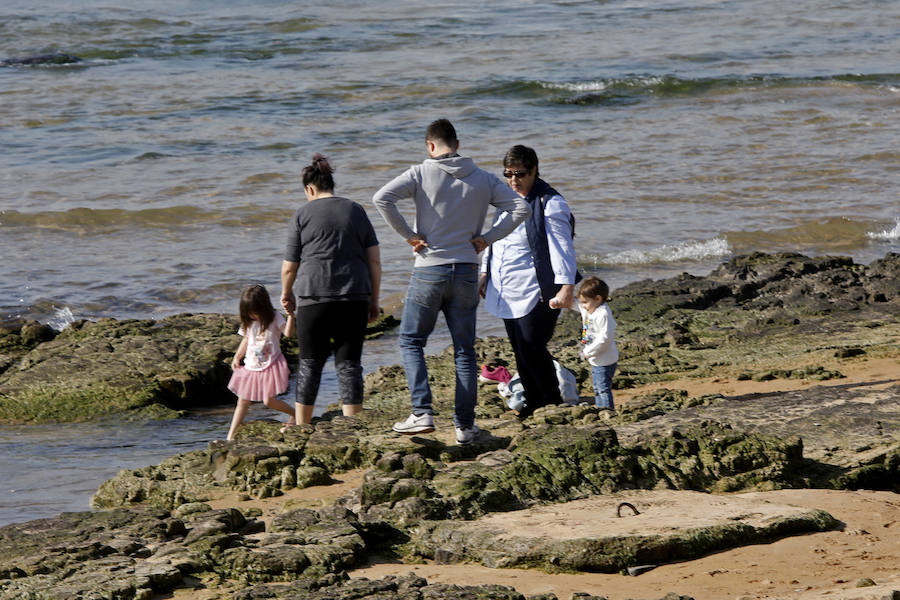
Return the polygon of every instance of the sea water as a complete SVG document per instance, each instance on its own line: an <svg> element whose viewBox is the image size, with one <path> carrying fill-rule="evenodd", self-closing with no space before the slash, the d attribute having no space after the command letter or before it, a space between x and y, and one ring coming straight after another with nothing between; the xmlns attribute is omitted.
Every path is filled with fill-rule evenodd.
<svg viewBox="0 0 900 600"><path fill-rule="evenodd" d="M618 286L640 279L705 273L732 256L757 251L849 255L862 264L900 249L900 150L900 76L898 72L900 3L884 1L632 0L429 4L409 0L313 2L254 1L32 2L0 4L0 118L0 319L31 318L62 328L76 318L157 318L182 312L235 312L241 288L262 281L277 299L287 219L304 199L298 173L316 151L328 155L336 167L337 193L363 203L378 231L384 267L383 300L391 311L400 306L412 263L408 246L384 224L369 202L378 187L425 157L424 128L434 118L447 117L457 126L462 152L499 175L503 153L513 144L531 145L539 154L541 176L564 194L576 215L576 246L580 268ZM87 507L91 491L120 468L140 466L205 444L227 430L230 407L172 422L0 427L0 524ZM395 336L365 350L366 370L398 362ZM48 65L20 59L58 52L79 61ZM499 334L503 327L483 311L479 313L479 335ZM321 403L335 401L333 378L326 376ZM448 341L440 329L428 350L439 351ZM270 417L270 411L253 411L249 418Z"/></svg>

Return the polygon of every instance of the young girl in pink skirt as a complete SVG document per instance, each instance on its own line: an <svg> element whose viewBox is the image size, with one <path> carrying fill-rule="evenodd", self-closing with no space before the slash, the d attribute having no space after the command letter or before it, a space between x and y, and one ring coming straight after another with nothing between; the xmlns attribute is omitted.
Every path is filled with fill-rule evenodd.
<svg viewBox="0 0 900 600"><path fill-rule="evenodd" d="M232 440L243 421L251 402L263 402L266 406L290 415L289 426L294 424L294 408L275 397L287 391L290 373L286 360L280 349L281 335L292 336L295 328L294 315L288 314L286 321L281 313L275 311L266 288L259 284L248 287L242 294L239 307L241 326L238 332L243 339L232 361L233 374L227 386L238 398L227 439Z"/></svg>

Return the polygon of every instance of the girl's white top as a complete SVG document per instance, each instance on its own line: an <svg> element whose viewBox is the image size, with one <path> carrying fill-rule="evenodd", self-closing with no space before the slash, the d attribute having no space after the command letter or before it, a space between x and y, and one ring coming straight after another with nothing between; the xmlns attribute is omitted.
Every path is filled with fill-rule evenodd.
<svg viewBox="0 0 900 600"><path fill-rule="evenodd" d="M607 366L618 362L618 352L615 340L615 333L616 323L608 304L604 302L589 314L580 304L578 305L582 318L582 353L592 366Z"/></svg>
<svg viewBox="0 0 900 600"><path fill-rule="evenodd" d="M250 331L246 332L243 326L239 329L238 334L247 337L248 342L244 362L244 367L249 370L256 371L261 371L267 368L281 355L280 340L285 324L285 320L281 313L276 311L274 320L267 329L261 331L259 321L254 321L250 327Z"/></svg>

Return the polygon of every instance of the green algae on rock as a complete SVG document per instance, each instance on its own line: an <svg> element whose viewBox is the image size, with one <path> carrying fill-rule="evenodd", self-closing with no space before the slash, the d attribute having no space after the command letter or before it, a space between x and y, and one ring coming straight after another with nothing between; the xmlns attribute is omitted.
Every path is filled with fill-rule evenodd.
<svg viewBox="0 0 900 600"><path fill-rule="evenodd" d="M412 574L403 577L391 576L376 580L333 576L281 584L263 584L240 590L233 595L233 600L361 600L365 599L390 600L527 600L524 595L507 586L487 584L478 586L445 584L429 584L425 579Z"/></svg>
<svg viewBox="0 0 900 600"><path fill-rule="evenodd" d="M20 319L15 319L8 321L0 322L0 374L7 370L13 363L41 343L54 339L58 333L53 328L35 321L27 321Z"/></svg>
<svg viewBox="0 0 900 600"><path fill-rule="evenodd" d="M182 537L186 530L182 521L170 517L167 511L143 509L119 509L114 511L90 513L65 513L54 518L0 527L0 596L11 599L85 597L90 592L94 598L147 598L149 593L171 590L183 580L177 565L145 561L159 544Z"/></svg>
<svg viewBox="0 0 900 600"><path fill-rule="evenodd" d="M613 384L618 388L668 380L685 375L705 375L733 370L735 376L760 371L775 377L794 377L819 380L841 376L820 368L804 373L801 368L778 373L786 358L801 361L806 353L820 351L830 355L850 347L857 356L868 348L876 354L894 347L900 324L900 254L891 253L869 265L858 265L846 257L808 257L797 254L754 254L729 260L704 278L686 274L661 281L640 281L613 291L609 302L616 318L620 355L619 369ZM567 366L578 358L562 360Z"/></svg>
<svg viewBox="0 0 900 600"><path fill-rule="evenodd" d="M535 423L512 438L507 448L482 453L473 461L430 464L426 475L415 477L400 466L396 455L379 462L379 469L366 478L361 487L337 502L359 514L361 522L402 531L420 520L474 519L490 513L509 511L547 503L559 503L626 489L677 489L714 491L788 485L802 464L802 447L798 440L784 441L770 436L733 431L727 426L706 422L673 435L646 438L630 447L621 446L612 426L583 418L599 411L592 407L545 407L535 412Z"/></svg>
<svg viewBox="0 0 900 600"><path fill-rule="evenodd" d="M170 416L191 407L221 403L229 397L226 385L230 372L229 359L238 343L235 319L224 315L196 315L184 314L156 321L102 319L96 322L80 321L26 353L0 375L0 422L63 422L82 421L157 407L152 414Z"/></svg>
<svg viewBox="0 0 900 600"><path fill-rule="evenodd" d="M823 379L841 376L827 369L780 369L784 356L797 357L809 351L879 356L896 344L900 306L900 255L891 253L869 265L857 265L845 257L807 257L795 254L756 254L734 258L703 278L685 275L664 280L635 282L613 292L610 303L617 320L621 356L613 387L618 389L690 375L703 375L732 368L735 376ZM226 387L231 354L238 343L234 316L181 314L161 320L79 321L60 333L38 323L8 322L0 330L0 422L13 423L79 421L132 412L151 417L165 417L193 407L232 402ZM576 374L581 395L591 396L589 371L578 355L579 318L574 311L564 311L554 337L553 351L559 361ZM405 378L399 368L383 368L367 385L368 407L392 406L405 395ZM427 359L436 395L446 393L456 383L448 351ZM514 365L511 349L504 338L488 338L477 345L479 362ZM506 409L496 394L481 394L477 418L495 418ZM370 335L380 335L397 324L389 314L369 328ZM287 339L283 345L289 358L296 355L296 342Z"/></svg>
<svg viewBox="0 0 900 600"><path fill-rule="evenodd" d="M0 327L0 423L78 422L113 416L117 418L172 418L189 409L232 402L234 398L226 386L231 374L230 361L239 342L237 317L219 314L181 314L158 320L127 320L101 319L95 322L77 321L60 333L36 322L10 322ZM388 314L369 326L368 335L378 337L398 323ZM282 346L292 365L296 360L297 340L284 338Z"/></svg>
<svg viewBox="0 0 900 600"><path fill-rule="evenodd" d="M248 518L236 509L203 510L196 507L181 519L170 517L168 511L145 509L117 509L110 511L66 513L58 517L0 528L0 595L7 599L85 597L111 600L148 598L152 595L169 591L181 584L186 576L223 578L246 582L284 581L339 572L353 565L365 545L354 524L353 516L343 511L325 508L318 512L304 511L301 519L289 512L277 519L271 532L265 533L261 522Z"/></svg>

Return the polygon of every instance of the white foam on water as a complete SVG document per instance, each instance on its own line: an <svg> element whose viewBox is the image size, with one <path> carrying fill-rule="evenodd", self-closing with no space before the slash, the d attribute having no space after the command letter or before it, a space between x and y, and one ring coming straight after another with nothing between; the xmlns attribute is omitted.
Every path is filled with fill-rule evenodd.
<svg viewBox="0 0 900 600"><path fill-rule="evenodd" d="M892 229L886 229L880 232L867 232L866 236L872 240L895 241L900 240L900 218L898 218Z"/></svg>
<svg viewBox="0 0 900 600"><path fill-rule="evenodd" d="M647 250L629 250L605 255L598 258L598 262L608 264L616 264L635 265L661 263L670 263L688 261L698 261L730 255L732 250L727 240L720 237L708 240L683 242L676 245L666 245Z"/></svg>
<svg viewBox="0 0 900 600"><path fill-rule="evenodd" d="M629 85L634 87L658 85L662 80L662 77L650 76L645 77L640 77L624 79L616 79L585 82L541 82L542 86L547 89L555 89L573 92L583 93L588 92L601 92L614 85Z"/></svg>
<svg viewBox="0 0 900 600"><path fill-rule="evenodd" d="M577 92L597 92L605 90L609 85L609 83L604 81L594 81L596 82L574 83L561 83L541 82L541 86L547 89L554 89Z"/></svg>
<svg viewBox="0 0 900 600"><path fill-rule="evenodd" d="M58 331L63 331L76 320L69 307L64 307L62 308L57 308L53 317L48 321L47 325Z"/></svg>

